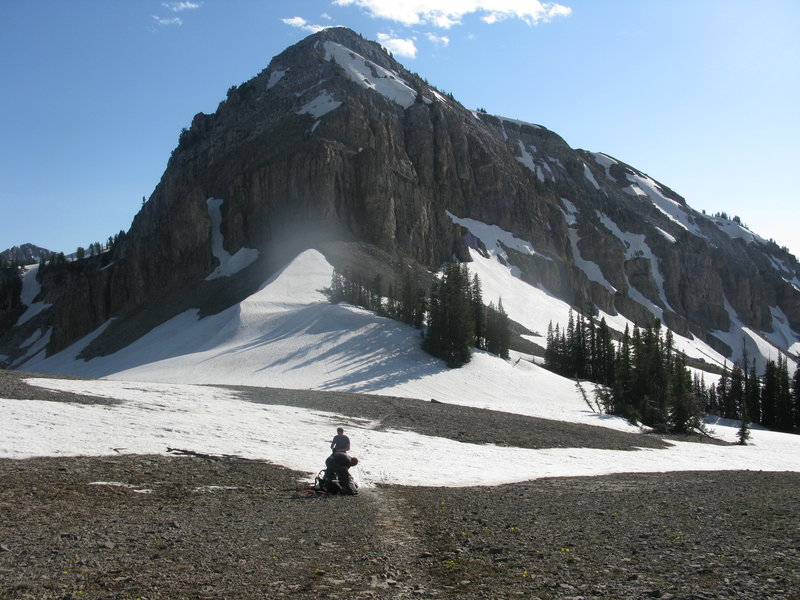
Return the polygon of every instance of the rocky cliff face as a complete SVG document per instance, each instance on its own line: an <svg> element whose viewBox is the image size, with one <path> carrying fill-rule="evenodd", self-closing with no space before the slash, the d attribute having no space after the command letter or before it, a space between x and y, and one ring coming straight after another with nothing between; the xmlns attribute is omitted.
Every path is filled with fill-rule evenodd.
<svg viewBox="0 0 800 600"><path fill-rule="evenodd" d="M800 267L794 257L731 221L700 215L675 193L633 168L605 155L571 149L559 136L541 127L468 110L402 67L376 44L340 27L315 34L278 55L260 75L231 90L213 115L197 114L182 135L161 180L125 235L108 254L41 272L38 300L52 306L21 326L6 325L0 340L0 352L12 366L22 352L18 345L35 331L50 333L48 352L57 352L116 316L110 326L84 352L110 352L187 307L216 312L249 294L289 257L287 253L316 245L335 262L353 264L368 272L410 261L432 270L451 257L466 258L465 231L450 215L496 225L533 245L534 256L507 250L527 282L540 285L583 310L590 305L609 314L621 313L640 325L657 316L680 334L693 333L729 355L734 350L713 332L744 326L768 333L780 325L800 332Z"/></svg>

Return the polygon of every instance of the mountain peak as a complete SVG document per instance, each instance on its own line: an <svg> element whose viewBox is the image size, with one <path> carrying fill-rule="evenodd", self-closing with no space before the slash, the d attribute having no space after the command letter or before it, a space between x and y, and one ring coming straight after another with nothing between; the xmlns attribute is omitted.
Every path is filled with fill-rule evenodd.
<svg viewBox="0 0 800 600"><path fill-rule="evenodd" d="M19 282L6 285L10 300L0 304L0 353L10 365L21 365L32 353L24 343L49 331L46 352L57 353L90 332L96 335L84 349L84 357L113 353L178 314L195 307L203 315L215 314L245 298L300 251L317 247L339 270L348 269L367 282L379 277L396 285L401 265L413 265L423 279L453 257L478 264L495 256L514 274L501 299L514 319L530 332L547 330L547 323L530 321L533 303L518 300L540 289L561 302L609 319L621 334L628 324L643 326L657 318L690 344L704 344L693 358L723 363L739 358L743 332L757 332L746 348L750 357L766 347L791 355L800 345L800 264L747 232L697 213L669 188L606 154L574 151L560 136L540 126L468 110L399 64L384 48L347 28L337 27L316 32L283 51L256 77L232 89L214 114L198 114L182 135L160 183L137 216L125 239L100 261L79 261L42 270L35 289L40 306L52 307L17 325L24 309ZM567 310L547 318L565 324ZM526 352L535 341L520 341Z"/></svg>
<svg viewBox="0 0 800 600"><path fill-rule="evenodd" d="M300 59L302 55L310 50L319 51L326 42L337 44L385 67L397 68L398 64L379 43L366 39L351 29L344 27L332 27L313 33L285 50L274 58L269 67L278 66L285 68Z"/></svg>

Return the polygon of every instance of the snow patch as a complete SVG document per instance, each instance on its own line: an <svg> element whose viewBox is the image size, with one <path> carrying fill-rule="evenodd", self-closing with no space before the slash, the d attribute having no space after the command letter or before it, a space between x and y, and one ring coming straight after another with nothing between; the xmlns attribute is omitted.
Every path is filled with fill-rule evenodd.
<svg viewBox="0 0 800 600"><path fill-rule="evenodd" d="M597 190L601 189L593 174L587 164L583 162L584 170L584 175Z"/></svg>
<svg viewBox="0 0 800 600"><path fill-rule="evenodd" d="M504 117L500 117L501 121L515 124L521 127L527 126L536 129L542 129L541 125L538 125L528 122L520 120L512 119Z"/></svg>
<svg viewBox="0 0 800 600"><path fill-rule="evenodd" d="M601 153L592 153L592 157L598 165L599 165L604 169L607 180L608 179L611 181L615 181L615 178L610 174L610 169L613 165L618 164L617 161L606 155Z"/></svg>
<svg viewBox="0 0 800 600"><path fill-rule="evenodd" d="M278 70L271 72L267 84L266 89L268 90L272 88L280 82L289 70L290 69L284 70Z"/></svg>
<svg viewBox="0 0 800 600"><path fill-rule="evenodd" d="M777 361L778 355L784 352L778 348L785 348L792 339L792 333L787 321L780 321L786 317L778 308L771 309L773 318L773 327L775 331L771 334L765 334L745 326L739 318L735 309L725 296L724 301L730 324L727 331L716 330L711 333L729 346L732 350L732 356L730 360L741 363L745 349L750 359L755 359L758 371L762 373L768 360ZM796 361L789 358L790 372L797 365ZM795 348L800 349L800 343L796 343Z"/></svg>
<svg viewBox="0 0 800 600"><path fill-rule="evenodd" d="M222 199L208 198L207 203L209 216L212 222L211 232L212 238L211 242L213 255L221 262L210 275L206 277L206 281L212 280L233 275L237 273L248 266L258 258L259 252L254 249L240 248L233 256L224 249L224 241L221 229L222 221L222 214L221 207L224 201Z"/></svg>
<svg viewBox="0 0 800 600"><path fill-rule="evenodd" d="M27 322L45 310L53 306L43 301L35 302L35 298L41 293L41 284L36 280L40 264L35 264L25 267L22 280L21 302L29 308L19 317L15 325L18 326Z"/></svg>
<svg viewBox="0 0 800 600"><path fill-rule="evenodd" d="M675 200L669 198L662 193L658 184L651 178L641 173L627 174L627 178L631 185L628 189L634 194L645 199L649 199L653 206L670 220L700 238L707 239L690 214L688 209Z"/></svg>
<svg viewBox="0 0 800 600"><path fill-rule="evenodd" d="M788 318L782 310L778 307L770 307L770 311L772 316L772 332L768 333L764 332L764 337L777 347L784 349L793 355L800 355L800 336L792 329Z"/></svg>
<svg viewBox="0 0 800 600"><path fill-rule="evenodd" d="M664 307L673 310L668 302L664 288L664 277L660 270L660 261L646 242L644 234L635 234L628 232L623 232L612 219L599 211L595 212L603 225L623 243L626 249L626 259L644 258L650 261L652 277L657 286L660 299ZM629 295L635 300L649 309L652 314L663 321L663 308L647 298L628 281Z"/></svg>
<svg viewBox="0 0 800 600"><path fill-rule="evenodd" d="M667 232L662 229L656 226L656 230L666 239L672 243L677 243L677 242L676 238Z"/></svg>
<svg viewBox="0 0 800 600"><path fill-rule="evenodd" d="M153 492L153 489L142 488L138 488L135 486L127 483L110 481L111 482L99 481L91 482L87 485L100 486L118 487L120 488L129 489L135 493L148 494Z"/></svg>
<svg viewBox="0 0 800 600"><path fill-rule="evenodd" d="M536 154L537 150L534 145L527 145L520 139L517 140L521 155L516 157L516 160L522 164L534 173L540 181L545 182L549 178L555 181L555 176L549 164L545 161L539 161L535 160L531 151Z"/></svg>
<svg viewBox="0 0 800 600"><path fill-rule="evenodd" d="M14 367L17 368L33 357L44 353L45 350L50 341L52 334L52 326L42 335L37 336L35 340L24 354L15 361Z"/></svg>
<svg viewBox="0 0 800 600"><path fill-rule="evenodd" d="M335 61L345 72L350 79L364 88L375 91L404 108L408 108L415 103L418 94L396 72L386 69L376 64L346 47L331 41L326 41L324 45L326 61Z"/></svg>
<svg viewBox="0 0 800 600"><path fill-rule="evenodd" d="M448 103L447 98L434 89L432 88L428 88L431 93L436 99L437 100L443 104L448 105Z"/></svg>
<svg viewBox="0 0 800 600"><path fill-rule="evenodd" d="M299 115L304 114L308 114L316 119L320 119L325 115L341 106L343 102L336 101L329 91L323 91L314 99L307 103L295 113Z"/></svg>
<svg viewBox="0 0 800 600"><path fill-rule="evenodd" d="M768 243L765 239L753 233L740 224L732 220L715 217L710 219L717 227L732 239L743 239L745 242L753 244L767 245Z"/></svg>
<svg viewBox="0 0 800 600"><path fill-rule="evenodd" d="M500 256L504 261L508 261L508 256L502 246L508 247L524 254L536 255L551 261L550 257L546 257L535 251L531 243L521 239L495 225L489 225L482 222L467 218L460 218L448 211L445 211L448 217L455 223L467 229L483 242L491 256Z"/></svg>
<svg viewBox="0 0 800 600"><path fill-rule="evenodd" d="M43 333L41 329L37 329L33 334L22 343L20 344L20 348L25 348L29 346L37 341L41 338Z"/></svg>
<svg viewBox="0 0 800 600"><path fill-rule="evenodd" d="M598 264L583 258L580 252L578 245L580 239L577 229L571 225L568 230L573 256L574 264L583 271L590 280L600 284L613 294L618 290L608 282Z"/></svg>
<svg viewBox="0 0 800 600"><path fill-rule="evenodd" d="M562 197L560 201L564 204L564 208L562 208L562 213L563 213L568 226L577 225L577 218L578 210L576 206L570 201Z"/></svg>

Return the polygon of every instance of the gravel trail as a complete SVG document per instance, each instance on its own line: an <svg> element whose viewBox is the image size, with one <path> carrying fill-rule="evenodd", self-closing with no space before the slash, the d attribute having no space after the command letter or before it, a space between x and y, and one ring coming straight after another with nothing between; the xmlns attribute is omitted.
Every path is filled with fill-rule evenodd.
<svg viewBox="0 0 800 600"><path fill-rule="evenodd" d="M309 477L269 463L228 457L118 455L0 461L0 600L111 599L409 598L670 599L800 599L800 474L744 471L623 474L602 477L552 478L496 487L434 488L382 485L351 497L328 497L303 491ZM401 427L493 444L500 429L509 445L542 433L540 441L528 443L635 447L631 437L666 444L657 436L641 436L437 404L318 392L250 390L252 401L294 403L382 421L382 426ZM34 399L44 392L26 388L17 375L0 374L0 395ZM46 400L76 402L97 400L46 392Z"/></svg>

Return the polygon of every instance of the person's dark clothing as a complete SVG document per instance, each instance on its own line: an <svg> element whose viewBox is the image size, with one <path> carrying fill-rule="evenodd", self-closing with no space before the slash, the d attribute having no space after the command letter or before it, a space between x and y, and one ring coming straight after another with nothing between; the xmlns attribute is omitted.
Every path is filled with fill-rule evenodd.
<svg viewBox="0 0 800 600"><path fill-rule="evenodd" d="M338 492L346 494L355 494L356 492L354 483L349 474L349 469L352 465L351 458L343 452L338 452L334 451L326 460L327 479L329 482L338 481ZM329 486L329 489L334 488L336 486Z"/></svg>
<svg viewBox="0 0 800 600"><path fill-rule="evenodd" d="M335 452L346 452L350 450L350 441L348 436L341 434L337 434L333 439L331 445L331 449Z"/></svg>

